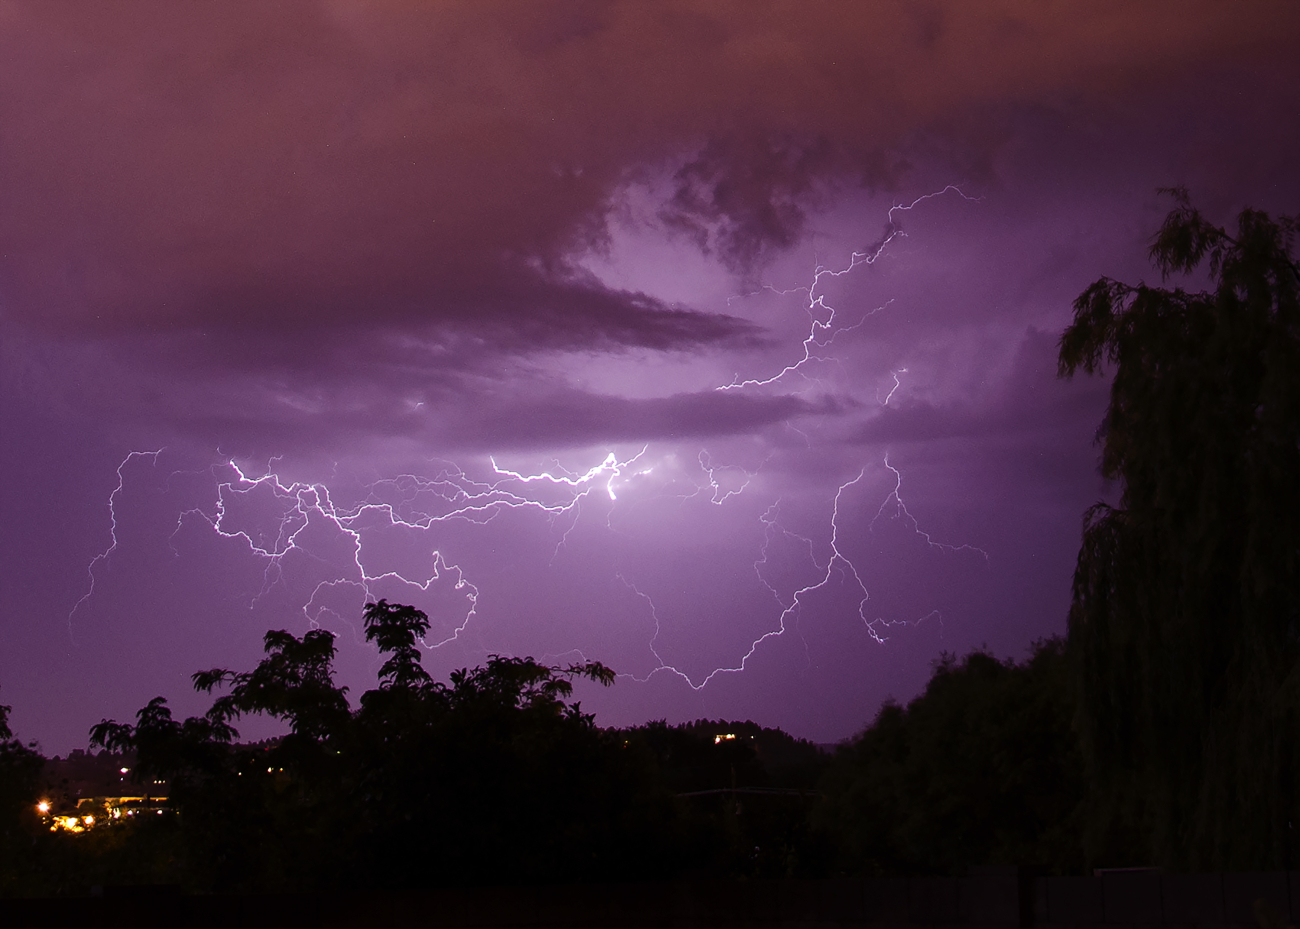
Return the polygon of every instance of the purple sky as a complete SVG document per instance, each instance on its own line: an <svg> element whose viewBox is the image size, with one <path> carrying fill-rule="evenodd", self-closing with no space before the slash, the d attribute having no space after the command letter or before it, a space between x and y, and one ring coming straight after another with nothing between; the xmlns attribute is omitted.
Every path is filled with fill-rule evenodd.
<svg viewBox="0 0 1300 929"><path fill-rule="evenodd" d="M1098 276L1156 280L1144 252L1169 203L1155 188L1184 183L1211 218L1227 223L1242 206L1300 212L1300 4L1175 2L835 3L732 0L516 3L330 0L112 4L3 0L0 18L0 692L18 734L54 754L85 746L87 727L165 694L182 713L205 709L188 676L206 667L252 668L267 628L337 632L339 679L356 695L373 685L378 655L363 641L359 616L368 597L416 604L433 618L425 664L437 676L497 653L605 661L622 675L610 691L579 690L604 725L715 716L747 718L820 741L842 739L869 721L884 698L913 696L942 650L1022 656L1032 639L1063 631L1082 511L1104 493L1092 440L1107 399L1103 379L1055 380L1055 349L1075 296Z"/></svg>

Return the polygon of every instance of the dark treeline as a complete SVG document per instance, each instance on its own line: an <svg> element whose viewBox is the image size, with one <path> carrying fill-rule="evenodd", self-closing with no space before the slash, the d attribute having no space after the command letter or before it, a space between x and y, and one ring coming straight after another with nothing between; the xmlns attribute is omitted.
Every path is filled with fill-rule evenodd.
<svg viewBox="0 0 1300 929"><path fill-rule="evenodd" d="M172 885L188 892L245 892L701 877L739 878L959 871L968 865L1032 859L1059 870L1077 865L1080 845L1072 816L1080 797L1060 641L1043 642L1028 663L1000 662L982 653L939 661L928 689L905 708L889 703L863 734L834 753L749 721L653 722L627 729L603 729L570 698L573 678L611 682L611 672L595 662L560 668L501 656L436 683L420 668L416 640L429 621L418 609L379 601L366 609L366 630L385 658L378 687L363 694L354 710L332 679L333 638L328 632L267 633L265 659L249 673L217 669L193 675L198 690L222 690L205 715L176 721L161 697L149 702L131 724L106 721L92 728L93 752L51 763L5 734L3 892L9 895L85 894L94 886ZM252 745L238 745L233 723L250 712L276 716L290 728L287 736ZM114 819L104 797L108 792L165 795L164 812ZM98 820L79 834L49 827L57 814Z"/></svg>
<svg viewBox="0 0 1300 929"><path fill-rule="evenodd" d="M14 738L0 707L0 895L82 894L92 886L163 884L194 892L321 890L497 883L898 874L960 874L971 866L1014 863L1064 875L1101 867L1250 870L1295 868L1300 784L1300 268L1290 255L1298 221L1244 210L1235 236L1209 223L1175 190L1177 204L1153 242L1152 259L1166 277L1207 265L1214 289L1198 294L1102 279L1082 293L1060 345L1060 374L1105 371L1113 375L1110 407L1099 434L1103 473L1119 483L1119 506L1097 505L1086 514L1066 638L1040 641L1022 663L977 653L940 658L925 691L906 705L888 702L864 730L833 753L750 722L651 723L625 730L603 729L571 699L574 679L612 684L614 673L596 662L550 667L528 658L499 657L435 683L421 666L418 642L429 622L416 608L379 602L366 607L365 632L384 657L377 686L353 704L332 679L333 636L267 632L264 659L251 672L215 669L194 674L195 688L218 695L205 715L177 721L159 696L130 723L103 721L90 734L102 754L80 758L82 785ZM165 809L117 819L85 792L120 762L141 794L167 792ZM235 723L250 713L281 719L289 734L266 744L239 745ZM51 816L74 809L101 822L78 833L50 830Z"/></svg>
<svg viewBox="0 0 1300 929"><path fill-rule="evenodd" d="M1063 641L1054 638L1037 644L1026 663L1002 662L978 651L959 661L948 655L939 661L924 693L905 707L887 702L870 727L840 750L822 782L824 798L813 814L814 829L825 845L824 873L962 873L971 866L1019 863L1057 873L1079 873L1085 866L1081 829L1085 786L1073 724L1072 690Z"/></svg>

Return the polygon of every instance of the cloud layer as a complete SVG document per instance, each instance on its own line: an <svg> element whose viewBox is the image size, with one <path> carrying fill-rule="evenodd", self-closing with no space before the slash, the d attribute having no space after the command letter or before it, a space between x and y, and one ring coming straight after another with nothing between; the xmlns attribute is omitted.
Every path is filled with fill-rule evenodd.
<svg viewBox="0 0 1300 929"><path fill-rule="evenodd" d="M1208 61L1268 56L1284 45L1299 16L1293 4L1199 5L1094 3L948 5L807 3L571 2L521 8L512 3L239 2L195 9L138 1L89 12L78 4L9 2L4 6L0 82L3 278L7 313L14 319L68 333L374 326L477 335L515 350L575 344L677 347L736 334L733 323L576 279L570 258L601 241L607 209L621 185L643 172L662 172L671 185L664 218L739 267L798 242L809 210L847 183L895 187L907 176L905 146L920 133L944 131L953 156L975 170L1004 139L989 112L1010 103L1097 102L1168 83Z"/></svg>

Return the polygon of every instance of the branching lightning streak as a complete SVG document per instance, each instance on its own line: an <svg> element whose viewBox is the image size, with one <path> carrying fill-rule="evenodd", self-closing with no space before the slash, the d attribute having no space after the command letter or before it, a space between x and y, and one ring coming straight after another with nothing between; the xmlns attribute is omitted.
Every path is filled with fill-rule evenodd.
<svg viewBox="0 0 1300 929"><path fill-rule="evenodd" d="M125 478L122 470L136 457L150 457L155 465L163 448L152 451L131 451L116 468L118 480L116 487L111 492L108 499L110 544L92 559L87 568L88 588L85 594L76 602L68 616L68 627L69 637L75 642L72 623L77 610L95 593L95 569L97 565L108 561L118 545L117 531L118 527L116 507L120 496L124 489Z"/></svg>
<svg viewBox="0 0 1300 929"><path fill-rule="evenodd" d="M390 572L370 575L363 564L363 539L355 524L368 514L377 512L387 516L390 524L418 528L420 522L403 519L391 504L367 503L348 509L335 505L327 486L319 483L294 482L285 484L276 473L269 471L261 477L249 477L234 460L225 464L235 475L234 480L218 481L216 501L210 514L197 507L179 513L173 537L182 529L187 516L202 519L222 538L244 541L250 553L265 562L262 590L250 601L250 609L283 577L283 561L295 552L306 552L299 544L299 536L308 529L314 519L323 520L350 540L356 577L320 581L301 610L311 626L317 626L323 608L312 609L321 591L344 584L359 586L369 599L371 584L394 575ZM252 495L259 490L266 490L282 506L277 533L271 542L260 542L246 529L227 528L231 505L240 498ZM456 572L455 589L469 586L470 617L479 592L461 576L458 568L447 563L439 549L432 552L429 575L424 582L402 577L402 581L426 591L448 571ZM485 521L491 518L491 511L466 502L453 512L463 519ZM467 495L459 491L445 500L452 502ZM439 482L425 482L424 488L437 487ZM464 627L463 622L453 634L452 639Z"/></svg>
<svg viewBox="0 0 1300 929"><path fill-rule="evenodd" d="M825 278L835 279L849 274L861 266L874 264L895 239L906 237L905 231L895 219L895 214L912 210L923 202L954 191L964 199L973 200L954 185L948 185L941 190L920 196L909 203L892 206L888 212L884 233L878 241L863 251L853 251L847 265L836 270L819 264L815 267L812 280L807 286L778 290L770 285L764 285L764 289L782 295L794 293L806 293L808 297L806 311L810 319L809 333L802 343L803 356L769 377L740 380L738 375L730 383L714 388L722 391L773 384L788 375L797 372L812 361L826 360L814 351L828 346L840 335L857 329L873 316L887 308L893 301L889 301L867 312L856 322L847 326L836 326L837 309L825 303L825 294L819 292Z"/></svg>
<svg viewBox="0 0 1300 929"><path fill-rule="evenodd" d="M889 402L897 390L901 387L901 383L898 374L907 373L907 368L901 368L896 371L891 371L891 376L894 382L893 386L888 393L883 401L880 402L882 406L888 406ZM879 394L877 389L877 399Z"/></svg>
<svg viewBox="0 0 1300 929"><path fill-rule="evenodd" d="M390 579L426 592L438 581L451 578L453 589L464 592L469 607L446 638L424 641L427 648L436 648L458 638L476 614L480 591L438 547L431 550L429 571L422 580L391 571L373 573L366 567L364 530L367 523L422 532L456 520L484 526L506 509L528 509L546 514L552 520L569 513L575 517L557 544L557 552L574 526L583 499L601 489L611 502L617 501L615 485L647 452L646 448L624 461L611 451L601 463L581 474L525 474L502 467L490 458L495 481L475 481L455 466L430 479L408 473L369 484L369 499L351 506L337 505L327 484L283 480L269 468L260 476L250 476L236 461L228 459L208 469L216 480L214 501L207 507L192 507L177 514L172 542L190 519L199 519L224 539L242 542L251 555L264 562L262 589L250 599L250 609L282 580L284 560L295 554L313 558L299 538L317 520L347 539L352 559L345 567L345 576L319 582L302 608L303 616L315 627L327 608L316 603L323 592L341 585L358 587L367 599L373 597L373 584ZM69 614L69 633L76 613L95 593L95 570L118 549L117 505L125 486L124 468L136 457L151 457L156 465L161 449L153 452L130 452L117 468L118 484L109 496L110 545L88 565L88 588ZM260 534L232 525L234 505L261 492L278 512L272 533ZM529 486L540 482L565 489L566 497L557 503L522 494L515 485ZM651 472L649 467L631 473L633 477ZM380 500L386 490L397 502Z"/></svg>
<svg viewBox="0 0 1300 929"><path fill-rule="evenodd" d="M784 367L776 374L766 378L740 380L738 375L730 383L718 386L715 390L724 391L753 386L766 386L780 380L789 374L794 373L810 362L827 360L823 355L813 354L814 347L818 349L826 348L840 335L857 329L871 317L889 307L891 300L867 312L853 325L835 328L835 308L825 306L823 295L811 296L817 285L817 279L823 274L841 275L853 269L853 265L838 272L834 272L818 267L812 286L780 291L765 285L765 289L781 295L802 291L810 293L809 313L811 320L809 335L803 340L803 356L795 362ZM812 314L818 309L828 311L825 321ZM823 332L831 333L823 340L819 340L818 335Z"/></svg>
<svg viewBox="0 0 1300 929"><path fill-rule="evenodd" d="M620 573L617 579L648 606L655 630L648 645L658 665L643 677L630 674L621 675L643 683L659 672L675 675L698 693L719 675L740 673L745 670L750 659L764 642L784 635L791 627L786 624L793 619L797 630L797 617L807 598L830 584L837 574L851 581L860 595L857 607L858 616L871 638L881 645L887 641L886 631L888 627L907 623L868 616L866 609L871 595L859 568L840 548L840 510L845 492L862 481L867 472L864 466L856 476L838 486L832 502L830 525L830 556L823 565L817 561L812 540L783 528L778 522L779 500L772 504L761 517L765 530L765 540L754 568L757 578L782 609L775 628L754 639L736 666L716 668L696 682L686 673L664 660L656 647L662 624L653 599ZM787 603L762 574L761 567L766 561L771 544L777 533L798 541L807 548L808 557L821 574L820 580L794 590ZM891 501L909 521L914 531L932 547L951 552L974 551L988 558L984 550L968 545L956 546L935 542L929 534L921 531L900 497L901 474L885 459L884 465L895 477L895 486L880 507L872 524L879 518ZM936 615L934 611L917 621ZM809 644L804 639L805 655Z"/></svg>
<svg viewBox="0 0 1300 929"><path fill-rule="evenodd" d="M522 483L546 482L557 485L561 484L576 488L591 482L605 472L609 472L606 488L610 501L617 501L617 496L613 487L614 480L622 476L624 469L629 467L646 454L649 446L644 446L641 451L626 462L620 462L614 453L610 452L601 464L597 465L578 477L558 476L545 471L532 475L526 475L507 469L500 468L493 457L489 459L495 473L512 478Z"/></svg>
<svg viewBox="0 0 1300 929"><path fill-rule="evenodd" d="M489 483L470 480L463 471L444 472L431 480L408 474L370 485L372 497L382 484L409 493L402 513L393 503L372 501L347 508L335 505L325 484L284 483L272 472L250 479L234 461L227 462L237 479L219 483L216 506L211 514L196 509L184 512L178 519L178 529L186 516L198 515L223 537L243 540L252 554L266 561L262 597L281 576L281 561L292 551L298 550L297 539L313 518L323 519L350 539L353 555L349 570L355 569L355 579L345 578L320 582L303 608L304 616L314 625L318 623L321 609L311 611L321 591L343 584L359 586L368 599L372 597L372 584L389 578L427 592L435 582L451 575L455 590L467 589L468 610L449 636L437 641L425 641L427 647L436 648L458 638L476 614L480 590L436 547L431 553L430 572L422 582L394 572L369 573L363 562L364 540L358 524L377 516L389 526L426 532L439 523L457 520L482 525L497 517L503 509L534 509L554 517L575 511L602 475L608 475L602 486L611 501L617 500L613 482L645 454L645 449L624 462L611 452L602 463L575 477L541 474L527 475L501 467L491 458L492 471L503 479ZM250 493L268 487L272 495L286 504L274 544L258 544L246 530L227 530L224 525L231 497ZM575 490L566 502L549 504L504 488L507 483L529 484L541 481ZM414 498L425 494L449 506L439 513L415 508ZM556 548L567 538L567 530Z"/></svg>
<svg viewBox="0 0 1300 929"><path fill-rule="evenodd" d="M701 450L697 459L701 468L708 480L708 488L712 491L710 502L720 506L732 497L741 494L749 485L757 475L757 471L749 472L737 466L713 466L711 457L707 450ZM720 471L739 471L745 475L745 479L739 487L724 491L716 476ZM759 469L770 459L770 455L759 465ZM701 492L706 488L700 487Z"/></svg>
<svg viewBox="0 0 1300 929"><path fill-rule="evenodd" d="M612 504L619 500L614 489L614 481L623 476L624 472L647 453L649 446L643 446L641 451L626 461L619 461L614 453L610 452L600 464L577 476L556 462L556 470L565 473L558 475L545 471L536 474L528 475L499 467L493 457L488 458L494 473L516 480L524 484L543 482L575 488L584 487L608 471L609 476L605 483L606 493ZM584 491L575 495L568 505L551 510L552 520L561 513L573 512L574 519L557 541L552 553L552 563L566 544L570 534L576 526L581 507L581 501L589 491ZM651 467L635 472L636 476L651 473Z"/></svg>
<svg viewBox="0 0 1300 929"><path fill-rule="evenodd" d="M895 487L882 503L871 523L869 529L874 530L875 525L892 502L894 509L892 518L905 518L910 525L914 533L923 538L931 548L949 553L964 551L976 552L982 556L987 564L989 557L987 550L969 544L955 545L934 541L931 535L920 528L917 521L908 510L900 495L902 480L901 472L890 464L887 453L884 459L884 465L895 477Z"/></svg>

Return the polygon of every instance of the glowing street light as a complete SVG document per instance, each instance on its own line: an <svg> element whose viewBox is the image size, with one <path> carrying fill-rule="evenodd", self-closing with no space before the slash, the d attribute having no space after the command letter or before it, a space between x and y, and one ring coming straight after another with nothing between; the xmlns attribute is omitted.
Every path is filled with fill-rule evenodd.
<svg viewBox="0 0 1300 929"><path fill-rule="evenodd" d="M37 805L37 811L43 815L48 813L51 806L48 801L42 800Z"/></svg>

